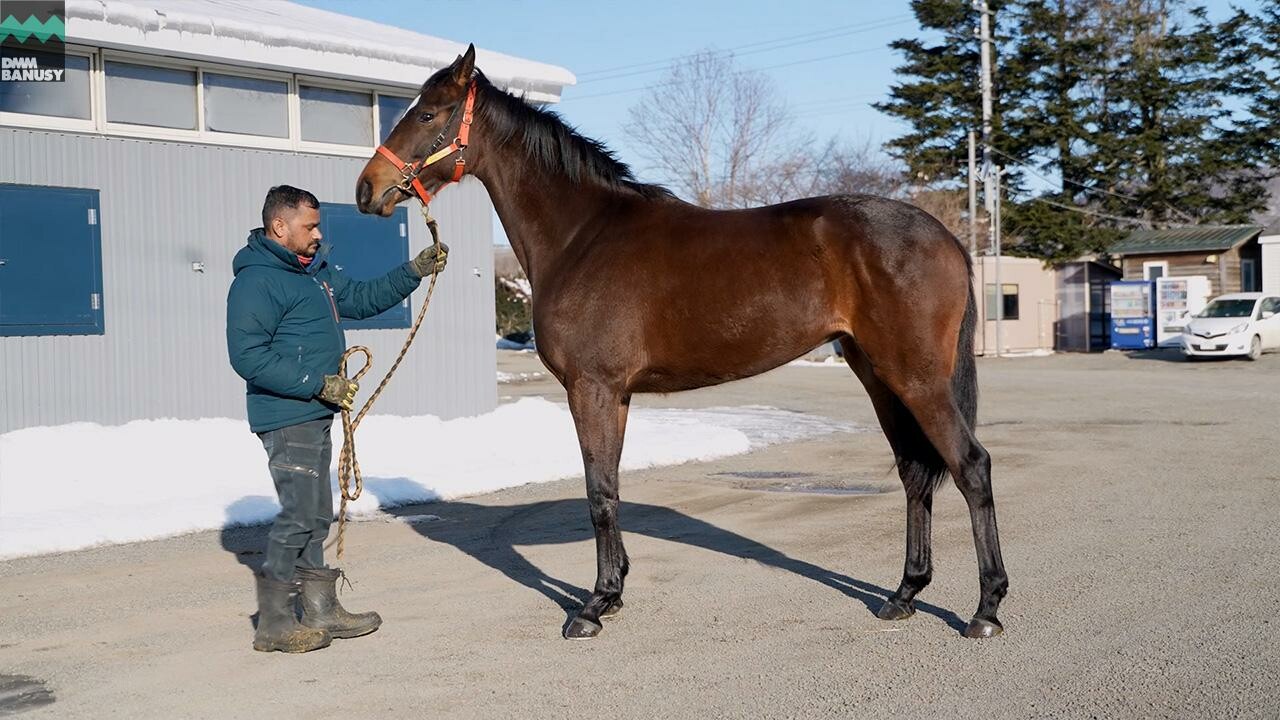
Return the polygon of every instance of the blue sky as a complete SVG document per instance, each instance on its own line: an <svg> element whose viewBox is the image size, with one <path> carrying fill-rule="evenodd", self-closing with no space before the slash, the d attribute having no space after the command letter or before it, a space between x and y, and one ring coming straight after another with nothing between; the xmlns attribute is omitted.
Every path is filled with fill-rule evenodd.
<svg viewBox="0 0 1280 720"><path fill-rule="evenodd" d="M567 88L557 109L571 125L611 147L646 180L656 180L622 131L630 108L641 100L643 87L660 79L667 64L659 61L708 49L734 50L741 67L764 69L804 130L821 139L837 136L849 143L879 145L903 132L900 124L870 106L886 96L901 58L886 46L896 38L921 36L906 0L683 0L543 0L301 0L304 4L360 17L567 68L579 77L579 86ZM1255 10L1259 0L1205 0L1214 20L1229 16L1231 4Z"/></svg>

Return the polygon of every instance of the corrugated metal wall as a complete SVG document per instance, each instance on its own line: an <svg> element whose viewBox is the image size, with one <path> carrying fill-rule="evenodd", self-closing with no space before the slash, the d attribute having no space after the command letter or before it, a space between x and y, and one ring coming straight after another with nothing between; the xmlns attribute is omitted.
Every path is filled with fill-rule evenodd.
<svg viewBox="0 0 1280 720"><path fill-rule="evenodd" d="M244 384L229 367L225 345L225 296L231 280L231 261L251 229L260 225L261 203L269 186L285 183L311 190L321 201L353 203L354 183L366 160L272 151L0 128L0 182L100 189L105 328L102 336L0 337L0 432L33 426L85 421L114 424L142 418L244 417ZM438 284L422 332L376 409L379 414L433 414L448 418L487 412L496 405L491 204L482 184L471 178L445 192L431 207L451 250L449 268ZM397 354L406 330L348 330L347 343L369 346L375 357L375 368L366 377L364 397ZM426 246L431 237L412 206L409 215L411 255ZM411 299L415 315L426 284ZM192 261L205 262L204 273L192 272Z"/></svg>

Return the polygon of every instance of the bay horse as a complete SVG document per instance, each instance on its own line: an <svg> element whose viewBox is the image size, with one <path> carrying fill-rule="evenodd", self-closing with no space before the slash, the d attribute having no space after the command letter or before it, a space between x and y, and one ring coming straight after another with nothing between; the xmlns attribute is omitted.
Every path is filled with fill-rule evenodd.
<svg viewBox="0 0 1280 720"><path fill-rule="evenodd" d="M563 631L567 639L587 639L601 633L601 619L618 611L629 564L620 533L618 468L630 400L634 393L671 393L750 377L785 364L827 341L840 340L844 357L867 391L894 455L907 500L906 556L901 584L876 614L884 620L902 620L915 613L914 598L931 581L931 506L934 492L949 473L969 506L979 568L980 601L963 634L971 638L990 637L1003 631L996 612L1008 586L999 546L988 453L975 437L977 394L974 342L976 316L970 255L954 236L930 214L903 202L866 195L816 197L746 210L710 210L681 201L663 187L640 183L606 147L566 126L555 113L531 106L491 84L475 67L474 47L434 74L359 176L355 194L360 211L388 217L397 204L415 195L425 202L443 186L471 173L485 185L531 287L538 354L565 390L581 448L597 554L597 578L592 595Z"/></svg>

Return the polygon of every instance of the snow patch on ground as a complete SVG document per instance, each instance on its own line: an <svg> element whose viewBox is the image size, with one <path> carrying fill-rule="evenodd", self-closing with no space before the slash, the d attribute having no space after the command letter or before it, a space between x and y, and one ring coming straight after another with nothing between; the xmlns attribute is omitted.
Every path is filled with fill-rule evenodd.
<svg viewBox="0 0 1280 720"><path fill-rule="evenodd" d="M260 442L239 419L176 420L162 418L112 426L84 423L24 429L0 435L0 558L70 550L101 544L147 540L186 532L270 521L279 509ZM351 508L357 514L376 513L381 508L483 493L514 486L582 475L581 455L568 409L540 398L526 398L480 416L443 421L433 416L369 416L363 421L356 439L366 492ZM770 444L857 429L848 424L767 407L691 409L632 409L622 460L623 470L708 460L746 452ZM334 422L335 464L342 435L340 422Z"/></svg>

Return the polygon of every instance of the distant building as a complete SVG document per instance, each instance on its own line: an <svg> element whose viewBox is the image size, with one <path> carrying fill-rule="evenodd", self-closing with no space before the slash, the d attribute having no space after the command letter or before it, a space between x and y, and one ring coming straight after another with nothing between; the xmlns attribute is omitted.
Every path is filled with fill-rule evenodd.
<svg viewBox="0 0 1280 720"><path fill-rule="evenodd" d="M1125 279L1138 280L1165 277L1206 276L1210 279L1213 296L1237 292L1257 291L1262 289L1263 261L1259 239L1264 227L1252 225L1204 226L1136 231L1111 246L1110 253L1117 258Z"/></svg>

